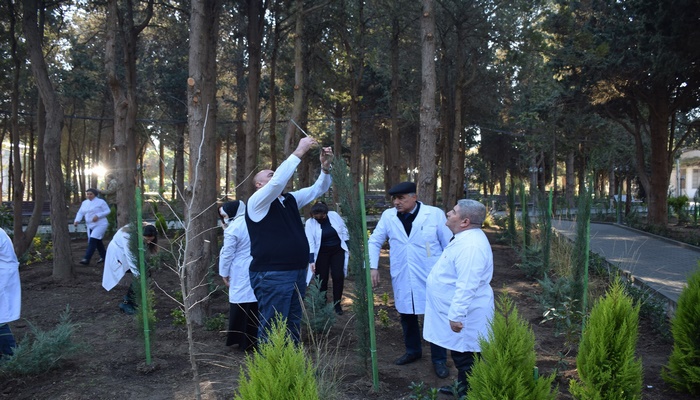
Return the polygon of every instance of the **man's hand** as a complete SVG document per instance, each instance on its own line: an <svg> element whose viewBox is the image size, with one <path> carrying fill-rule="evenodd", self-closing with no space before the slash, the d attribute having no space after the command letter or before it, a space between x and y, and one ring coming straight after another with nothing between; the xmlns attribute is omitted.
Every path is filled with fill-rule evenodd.
<svg viewBox="0 0 700 400"><path fill-rule="evenodd" d="M296 149L293 154L299 158L302 158L304 154L305 154L314 146L318 144L314 138L308 136L301 139Z"/></svg>
<svg viewBox="0 0 700 400"><path fill-rule="evenodd" d="M320 157L321 165L323 169L327 170L329 169L334 158L332 147L323 147L320 152Z"/></svg>
<svg viewBox="0 0 700 400"><path fill-rule="evenodd" d="M222 277L223 280L226 286L226 287L230 287L230 277Z"/></svg>
<svg viewBox="0 0 700 400"><path fill-rule="evenodd" d="M458 333L462 330L463 326L464 325L460 322L451 321L450 319L449 324L450 322L450 327L453 332Z"/></svg>
<svg viewBox="0 0 700 400"><path fill-rule="evenodd" d="M95 215L92 220L93 222L97 222L99 219L100 218L96 215Z"/></svg>
<svg viewBox="0 0 700 400"><path fill-rule="evenodd" d="M371 269L371 276L372 284L373 288L377 286L379 284L380 280L379 273L378 269Z"/></svg>
<svg viewBox="0 0 700 400"><path fill-rule="evenodd" d="M315 277L316 267L315 263L310 263L309 265L312 273Z"/></svg>

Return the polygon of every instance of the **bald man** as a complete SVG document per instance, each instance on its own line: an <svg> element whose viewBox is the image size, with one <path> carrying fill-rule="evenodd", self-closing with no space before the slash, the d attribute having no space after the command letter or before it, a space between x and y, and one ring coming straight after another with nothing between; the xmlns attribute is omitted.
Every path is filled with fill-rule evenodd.
<svg viewBox="0 0 700 400"><path fill-rule="evenodd" d="M295 343L300 342L300 327L302 311L300 299L304 297L306 288L306 275L309 264L309 248L299 210L327 191L330 187L332 181L330 171L333 154L331 147L322 148L320 152L321 172L317 180L312 186L288 193L282 193L304 155L318 143L312 137L305 137L300 140L297 149L275 170L262 170L253 178L257 190L248 200L245 216L251 243L250 281L256 298L260 315L258 335L259 342L265 342L272 319L278 314L286 319L287 327Z"/></svg>

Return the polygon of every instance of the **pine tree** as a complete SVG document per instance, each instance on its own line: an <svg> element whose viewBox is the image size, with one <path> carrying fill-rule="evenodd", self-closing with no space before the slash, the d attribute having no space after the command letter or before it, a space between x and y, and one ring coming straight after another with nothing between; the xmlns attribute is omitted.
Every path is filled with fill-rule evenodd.
<svg viewBox="0 0 700 400"><path fill-rule="evenodd" d="M697 328L700 324L700 267L690 277L686 288L681 292L673 319L671 329L674 342L668 364L662 370L662 376L675 390L695 395L700 395L700 329Z"/></svg>
<svg viewBox="0 0 700 400"><path fill-rule="evenodd" d="M618 278L612 285L605 297L598 301L592 310L583 332L577 359L579 379L570 381L570 392L577 399L614 400L612 399L626 400L641 399L642 377L642 361L635 357L635 351L638 335L638 327L639 305L634 306L632 299L625 294L623 285Z"/></svg>
<svg viewBox="0 0 700 400"><path fill-rule="evenodd" d="M552 391L552 385L555 375L535 378L534 371L536 360L536 354L534 349L535 339L534 334L527 321L520 318L517 309L512 300L507 295L503 295L498 299L496 312L490 324L488 339L480 338L481 357L477 359L468 377L469 387L467 398L472 399L517 399L528 400L556 398L556 389Z"/></svg>

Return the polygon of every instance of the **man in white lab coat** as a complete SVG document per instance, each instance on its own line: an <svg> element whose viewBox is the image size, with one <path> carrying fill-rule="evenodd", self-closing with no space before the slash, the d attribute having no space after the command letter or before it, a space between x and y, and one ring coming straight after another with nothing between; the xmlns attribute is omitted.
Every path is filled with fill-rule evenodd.
<svg viewBox="0 0 700 400"><path fill-rule="evenodd" d="M16 342L8 323L19 319L21 308L21 289L19 271L18 272L19 263L14 250L12 242L4 229L0 228L0 359L5 355L12 355L16 344Z"/></svg>
<svg viewBox="0 0 700 400"><path fill-rule="evenodd" d="M487 337L488 325L494 314L494 295L490 283L493 273L493 257L491 247L486 236L480 228L486 216L485 205L473 200L462 199L448 212L446 225L454 234L454 238L445 249L427 278L425 317L423 335L426 340L451 350L451 355L458 371L459 397L465 395L468 389L467 375L480 351L479 336ZM440 387L440 392L452 394L451 386Z"/></svg>
<svg viewBox="0 0 700 400"><path fill-rule="evenodd" d="M382 215L368 242L372 282L375 287L379 282L378 263L381 247L388 239L390 247L390 270L394 295L395 307L400 314L406 353L396 360L394 364L403 365L416 361L422 357L422 345L418 315L424 314L426 280L429 273L447 245L452 235L445 225L446 218L442 210L417 201L416 186L413 182L402 182L389 190L395 208L386 210ZM436 375L442 379L450 375L446 364L446 349L436 344L431 344L431 357Z"/></svg>

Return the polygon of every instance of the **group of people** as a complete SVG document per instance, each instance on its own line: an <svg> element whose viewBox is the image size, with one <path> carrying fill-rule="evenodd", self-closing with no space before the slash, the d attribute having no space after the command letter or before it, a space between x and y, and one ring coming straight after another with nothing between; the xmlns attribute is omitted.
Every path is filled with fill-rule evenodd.
<svg viewBox="0 0 700 400"><path fill-rule="evenodd" d="M435 374L440 378L446 378L450 375L446 364L448 348L457 371L458 395L463 396L468 390L467 375L480 351L479 338L487 336L489 321L493 318L494 296L490 284L493 273L493 258L490 245L481 227L486 217L485 205L473 200L461 199L446 215L440 209L418 201L415 183L403 182L389 189L394 208L384 211L368 241L372 283L375 287L380 281L378 264L381 248L385 242L389 242L390 269L395 306L400 315L406 352L394 362L401 366L422 358L421 328L418 316L424 314L422 337L430 343L431 357ZM454 394L451 386L442 386L439 391L448 394Z"/></svg>
<svg viewBox="0 0 700 400"><path fill-rule="evenodd" d="M389 189L394 207L383 213L368 242L372 284L376 287L380 281L378 266L381 249L388 240L390 251L390 272L396 308L400 315L405 348L405 353L394 362L403 366L422 358L422 338L429 342L435 374L441 378L448 378L447 352L449 348L456 371L460 397L468 391L467 375L480 351L479 338L487 336L489 323L494 313L494 296L490 284L493 273L493 257L490 245L481 227L486 217L486 206L474 200L461 200L447 213L417 200L415 183L403 182ZM256 192L249 198L247 207L242 201L227 202L219 208L219 213L226 226L219 262L219 272L229 289L230 312L227 345L238 344L240 349L248 349L265 340L271 321L278 316L284 318L293 340L298 343L300 339L301 304L310 274L317 274L321 282L321 291L327 291L329 278L333 280L333 302L337 313L342 314L341 299L348 258L347 229L341 217L322 202L314 204L307 222L302 226L299 210L327 191L331 184L330 170L333 154L330 148L321 149L321 174L312 186L288 193L284 189L303 156L317 143L312 137L301 139L296 150L275 171L263 170L254 177ZM439 391L452 394L452 387L444 386ZM420 315L425 315L421 331Z"/></svg>
<svg viewBox="0 0 700 400"><path fill-rule="evenodd" d="M219 273L229 290L229 324L227 345L238 344L240 349L248 349L267 339L267 333L274 318L284 318L289 332L295 343L300 342L300 326L302 314L302 300L311 276L318 273L323 290L327 290L329 274L333 279L333 298L336 313L342 314L341 299L347 259L347 228L338 214L329 210L324 203L315 203L305 227L301 222L299 210L329 190L332 181L330 171L333 155L331 147L320 148L321 173L315 183L309 187L286 193L284 189L302 158L318 142L309 136L301 140L293 153L274 171L267 169L259 172L254 176L255 192L248 200L247 206L240 200L225 203L219 209L219 213L226 226L219 261Z"/></svg>

